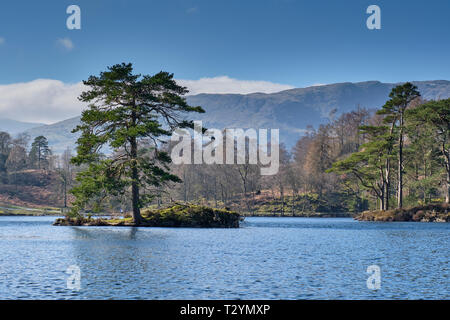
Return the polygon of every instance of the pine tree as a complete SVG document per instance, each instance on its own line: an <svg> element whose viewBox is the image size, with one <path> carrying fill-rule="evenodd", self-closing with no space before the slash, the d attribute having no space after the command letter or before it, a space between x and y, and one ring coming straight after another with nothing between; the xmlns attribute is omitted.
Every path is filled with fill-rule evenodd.
<svg viewBox="0 0 450 320"><path fill-rule="evenodd" d="M446 190L445 195L446 199L446 203L450 203L450 99L435 101L431 101L421 105L414 109L408 110L407 117L411 120L413 124L429 126L434 133L435 141L440 150L443 161L442 161L446 176Z"/></svg>
<svg viewBox="0 0 450 320"><path fill-rule="evenodd" d="M42 136L39 136L34 139L29 156L32 163L32 165L37 166L38 169L45 168L46 165L48 165L49 156L51 155L51 151L48 145L48 141L46 137Z"/></svg>
<svg viewBox="0 0 450 320"><path fill-rule="evenodd" d="M343 160L338 161L334 163L331 169L326 172L334 172L342 175L353 176L363 188L373 193L379 199L379 210L387 210L389 194L386 194L386 186L387 182L386 171L386 158L392 156L386 152L390 149L389 129L387 126L361 126L360 133L366 135L368 142L362 145L359 151L352 154Z"/></svg>
<svg viewBox="0 0 450 320"><path fill-rule="evenodd" d="M166 182L180 182L180 178L170 173L168 165L171 161L169 154L157 149L161 138L171 135L171 131L178 127L182 128L193 127L193 123L184 119L184 114L192 112L205 112L201 107L190 107L182 96L189 92L186 88L178 85L173 78L173 74L161 71L153 76L134 74L132 64L121 63L108 68L98 76L92 76L83 84L90 89L81 94L80 100L89 104L89 108L82 113L81 124L73 132L81 132L81 136L78 140L77 156L72 159L75 164L86 164L88 168L76 177L80 184L71 191L76 197L76 206L78 210L95 196L104 197L108 195L123 195L130 187L134 222L137 226L143 222L140 209L153 198L151 194L141 194L142 191L152 186L157 187ZM101 148L108 146L116 151L112 157L103 160L100 154ZM148 141L152 142L153 147L141 148L140 146Z"/></svg>
<svg viewBox="0 0 450 320"><path fill-rule="evenodd" d="M390 98L378 113L386 116L385 118L385 122L390 124L391 128L390 133L394 134L396 128L397 132L398 164L398 177L397 200L397 207L400 208L403 206L403 170L404 172L403 163L404 159L403 158L405 115L406 110L411 103L413 101L420 96L416 86L409 82L405 83L405 84L394 87L389 96ZM390 166L389 162L387 167Z"/></svg>

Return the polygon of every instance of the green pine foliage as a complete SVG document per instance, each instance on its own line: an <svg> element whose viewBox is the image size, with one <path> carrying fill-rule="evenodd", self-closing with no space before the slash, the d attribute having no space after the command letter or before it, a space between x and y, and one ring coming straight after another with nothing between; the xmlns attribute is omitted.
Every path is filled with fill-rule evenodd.
<svg viewBox="0 0 450 320"><path fill-rule="evenodd" d="M390 98L376 114L382 119L375 125L360 126L360 135L365 137L365 143L361 145L360 149L346 157L335 162L327 172L339 174L342 179L342 187L361 190L359 194L361 198L368 195L376 200L376 208L381 211L391 209L392 200L397 200L397 208L402 208L404 201L406 205L412 206L444 201L439 195L444 195L447 205L450 197L450 99L424 102L420 100L420 94L415 86L410 83L406 83L393 88ZM407 197L402 199L405 192Z"/></svg>
<svg viewBox="0 0 450 320"><path fill-rule="evenodd" d="M47 138L43 136L39 136L34 139L34 140L31 146L31 149L29 155L30 160L33 166L38 169L42 169L47 167L48 163L49 157L52 153L49 147Z"/></svg>
<svg viewBox="0 0 450 320"><path fill-rule="evenodd" d="M72 191L76 198L74 208L76 212L89 205L94 209L100 209L102 201L109 196L131 194L134 223L139 224L143 221L139 210L149 203L154 195L151 191L166 183L182 181L175 175L170 173L169 166L171 160L169 155L160 149L161 139L170 135L175 128L193 128L193 122L186 119L186 114L193 112L202 113L203 108L189 106L183 96L188 92L186 88L178 85L173 78L173 74L161 71L153 76L134 74L132 64L121 63L108 68L98 76L92 76L83 84L90 89L82 93L79 99L88 104L88 108L82 113L81 124L75 128L73 132L82 132L77 142L77 156L72 159L74 164L85 166L85 170L77 176L78 185ZM101 154L101 150L106 147L114 149L114 156L106 158Z"/></svg>

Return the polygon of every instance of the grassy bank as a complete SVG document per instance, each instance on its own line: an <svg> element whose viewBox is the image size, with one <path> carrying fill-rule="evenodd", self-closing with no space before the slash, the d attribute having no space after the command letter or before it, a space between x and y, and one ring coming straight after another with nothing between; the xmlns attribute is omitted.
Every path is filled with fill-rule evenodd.
<svg viewBox="0 0 450 320"><path fill-rule="evenodd" d="M450 218L449 205L445 204L432 204L428 205L420 206L410 208L396 209L384 211L367 211L363 212L355 217L358 221L383 221L387 222L394 221L403 221L426 222L450 222Z"/></svg>
<svg viewBox="0 0 450 320"><path fill-rule="evenodd" d="M142 216L144 220L143 224L138 226L147 227L180 227L203 228L239 228L240 215L236 212L223 209L217 209L203 206L178 204L166 208L156 209L146 209L142 211ZM68 218L70 217L57 219L54 224L60 226L133 226L134 224L131 217L118 219L114 218L109 219L85 217L81 217Z"/></svg>
<svg viewBox="0 0 450 320"><path fill-rule="evenodd" d="M25 207L15 206L0 204L0 216L45 216L49 215L53 216L57 215L61 215L61 210L58 208L47 207L43 208L29 208Z"/></svg>

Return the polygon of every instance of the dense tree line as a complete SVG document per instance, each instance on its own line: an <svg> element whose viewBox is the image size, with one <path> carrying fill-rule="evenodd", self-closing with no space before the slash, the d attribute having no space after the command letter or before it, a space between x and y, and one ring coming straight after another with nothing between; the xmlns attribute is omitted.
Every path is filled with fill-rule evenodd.
<svg viewBox="0 0 450 320"><path fill-rule="evenodd" d="M13 138L9 133L0 131L0 173L3 177L4 180L8 173L12 173L26 169L49 169L53 167L54 163L54 158L52 158L52 153L48 145L48 142L46 138L42 136L36 137L29 148L30 137L25 134L21 134Z"/></svg>
<svg viewBox="0 0 450 320"><path fill-rule="evenodd" d="M380 210L387 210L392 208L395 200L397 209L407 205L424 203L449 201L449 170L450 100L430 101L422 101L416 87L409 83L393 88L387 103L372 117L371 123L360 127L360 133L366 136L365 142L358 151L343 159L334 163L332 168L327 172L334 172L342 175L346 184L351 188L362 188L361 196L370 197L377 203Z"/></svg>
<svg viewBox="0 0 450 320"><path fill-rule="evenodd" d="M309 127L306 134L300 138L290 152L280 145L280 170L275 176L260 176L257 165L182 165L173 167L184 183L170 188L167 198L188 201L205 201L218 206L236 206L243 211L253 212L264 201L274 201L279 205L275 208L279 213L305 211L345 211L356 212L369 209L385 210L390 208L437 202L449 201L449 146L450 100L423 101L416 87L408 82L393 89L387 102L378 110L369 110L359 107L354 111L345 113L316 129ZM257 200L264 194L263 201Z"/></svg>
<svg viewBox="0 0 450 320"><path fill-rule="evenodd" d="M261 204L272 201L278 203L277 209L281 214L288 213L298 213L302 211L330 211L335 210L348 211L349 191L341 186L341 180L337 174L326 173L326 170L331 168L334 161L356 151L364 141L365 137L360 135L359 128L370 120L371 111L359 107L356 111L344 114L327 124L320 126L317 130L309 126L305 135L301 137L293 148L289 152L283 143L279 146L280 162L278 173L274 175L261 176L258 164L227 164L195 165L191 164L173 165L174 172L180 176L183 182L173 186L164 193L168 202L172 199L194 202L201 201L217 206L232 207L241 211L252 212L256 211ZM363 209L361 203L350 209L357 210Z"/></svg>
<svg viewBox="0 0 450 320"><path fill-rule="evenodd" d="M38 136L31 143L29 135L24 134L20 134L15 137L6 132L0 131L0 184L13 186L26 185L30 185L39 184L39 172L49 173L52 176L56 177L54 183L52 191L56 190L58 194L53 198L61 199L64 207L68 207L68 191L72 187L74 178L77 170L71 163L72 153L69 148L61 155L54 155L49 147L47 138L43 136Z"/></svg>
<svg viewBox="0 0 450 320"><path fill-rule="evenodd" d="M277 174L270 176L261 176L259 164L184 164L178 165L167 163L173 175L179 177L180 181L152 185L150 203L157 204L174 201L199 202L218 207L230 207L245 212L254 213L267 203L274 203L267 210L281 214L295 214L312 211L331 212L339 211L354 212L370 209L387 209L395 207L448 200L449 162L448 158L449 132L449 100L433 101L423 101L414 85L407 83L393 89L388 101L378 110L369 110L359 107L354 111L343 114L316 128L310 126L290 151L283 144L279 146L280 154L280 167ZM162 144L158 147L168 155L171 151L171 146ZM157 143L150 148L156 149ZM109 203L121 203L115 200Z"/></svg>
<svg viewBox="0 0 450 320"><path fill-rule="evenodd" d="M7 132L0 132L0 182L14 184L15 174L24 170L48 170L57 174L64 206L75 205L76 210L115 211L122 209L133 212L135 221L139 222L141 207L176 201L200 202L217 207L229 207L243 212L254 213L266 205L269 212L281 214L296 214L304 212L357 212L369 209L387 210L391 208L436 202L449 202L450 194L450 100L424 101L414 85L406 83L393 89L387 102L377 110L371 110L358 106L356 110L334 117L332 112L330 121L316 128L309 127L290 151L282 143L279 147L279 171L274 175L265 176L260 174L261 164L239 164L173 164L169 156L174 146L166 140L174 129L179 127L192 128L192 123L179 114L204 111L199 107L190 107L181 96L186 93L186 89L175 84L171 74L165 73L142 77L132 74L132 66L128 64L115 65L98 77L92 77L84 83L92 88L80 97L84 102L97 101L83 115L82 124L74 130L82 132L75 158L69 149L62 156L52 156L46 137L38 137L30 144L29 137L22 135L12 138ZM113 154L105 156L101 150L106 144L113 148ZM68 198L70 188L77 201L71 202Z"/></svg>

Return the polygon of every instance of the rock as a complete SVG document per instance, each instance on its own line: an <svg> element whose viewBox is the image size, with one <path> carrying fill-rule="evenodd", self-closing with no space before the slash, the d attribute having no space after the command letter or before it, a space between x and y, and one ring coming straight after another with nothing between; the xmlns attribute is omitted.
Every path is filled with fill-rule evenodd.
<svg viewBox="0 0 450 320"><path fill-rule="evenodd" d="M384 211L367 211L363 212L354 218L360 221L383 221L387 222L396 221L403 221L426 222L450 222L450 215L447 204L431 204L427 205L410 208L404 209L396 209Z"/></svg>
<svg viewBox="0 0 450 320"><path fill-rule="evenodd" d="M159 209L148 209L142 210L143 223L138 226L145 227L180 227L203 228L239 228L239 223L241 219L240 215L236 212L224 209L219 209L202 206L182 204L176 204L170 207ZM134 226L132 218L114 219L94 219L81 217L73 218L60 218L55 221L53 225L58 226Z"/></svg>

